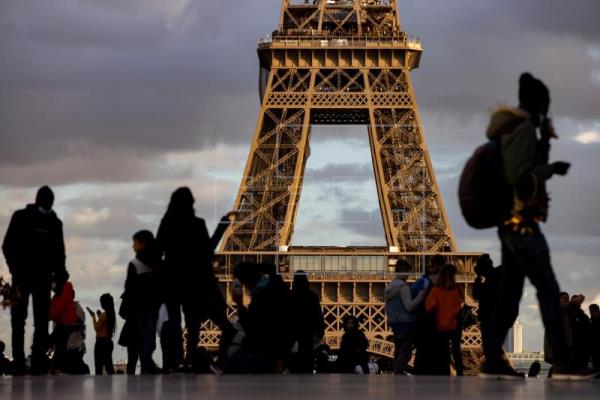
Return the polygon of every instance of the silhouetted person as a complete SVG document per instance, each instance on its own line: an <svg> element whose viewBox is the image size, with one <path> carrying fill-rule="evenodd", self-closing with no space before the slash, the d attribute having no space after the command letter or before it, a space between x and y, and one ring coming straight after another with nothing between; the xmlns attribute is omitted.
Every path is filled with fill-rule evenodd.
<svg viewBox="0 0 600 400"><path fill-rule="evenodd" d="M527 376L530 378L536 378L539 376L541 369L541 365L539 361L534 361L530 367Z"/></svg>
<svg viewBox="0 0 600 400"><path fill-rule="evenodd" d="M594 368L600 368L600 307L596 304L592 304L589 306L590 318L590 332L591 352L591 356Z"/></svg>
<svg viewBox="0 0 600 400"><path fill-rule="evenodd" d="M573 350L573 337L569 315L570 303L570 295L566 292L560 292L559 297L559 304L561 312L561 320L565 330L565 333L569 354L572 354ZM549 364L554 366L557 362L554 351L550 345L547 333L544 331L544 360Z"/></svg>
<svg viewBox="0 0 600 400"><path fill-rule="evenodd" d="M292 362L290 366L291 373L313 373L315 361L315 348L319 345L323 338L325 330L325 325L320 302L318 295L310 289L309 282L306 273L302 271L297 271L294 276L291 293L291 307L292 331L293 335L292 340L297 343L297 352L292 355Z"/></svg>
<svg viewBox="0 0 600 400"><path fill-rule="evenodd" d="M435 318L437 337L432 347L438 349L436 357L435 368L432 372L437 375L450 375L450 357L451 353L454 361L455 369L458 376L463 376L463 367L461 347L462 329L458 321L461 307L464 302L464 297L456 282L456 275L457 271L455 266L451 264L446 264L440 271L438 281L428 294L425 303L427 312L433 314Z"/></svg>
<svg viewBox="0 0 600 400"><path fill-rule="evenodd" d="M85 312L78 301L75 301L75 305L77 320L75 323L67 341L64 366L64 372L68 374L82 375L90 373L90 369L84 361L83 358L86 352L85 341L86 335L85 316Z"/></svg>
<svg viewBox="0 0 600 400"><path fill-rule="evenodd" d="M234 278L250 292L251 298L250 304L246 307L243 303L241 292L232 293L234 301L237 305L238 309L239 322L245 334L241 347L227 362L225 371L229 373L269 373L282 372L281 362L288 357L291 345L290 298L289 290L284 291L278 282L260 271L264 268L256 264L242 263L234 268Z"/></svg>
<svg viewBox="0 0 600 400"><path fill-rule="evenodd" d="M521 76L519 82L519 109L502 109L493 114L487 133L488 139L499 139L501 159L505 182L513 188L514 196L510 219L499 226L498 232L501 243L503 272L497 301L498 307L490 321L489 331L493 334L488 338L486 360L481 370L481 377L504 378L515 377L515 371L503 357L502 346L508 331L516 319L525 277L529 278L536 289L543 321L550 344L556 355L557 361L552 378L561 379L575 379L590 378L594 375L589 371L577 369L571 362L559 305L559 287L551 265L549 248L538 224L548 218L548 197L544 183L554 175L566 175L570 165L564 162L549 163L550 139L556 136L548 115L550 104L549 90L541 81L526 73ZM540 127L540 139L536 133Z"/></svg>
<svg viewBox="0 0 600 400"><path fill-rule="evenodd" d="M431 345L436 339L436 332L435 321L431 314L426 312L424 303L423 301L417 310L417 319L415 337L415 347L416 347L413 373L421 375L428 375L434 373L433 366L437 356L436 351ZM411 285L411 293L414 298L423 288L428 293L437 282L440 270L445 264L445 258L440 254L432 256L426 268L425 274Z"/></svg>
<svg viewBox="0 0 600 400"><path fill-rule="evenodd" d="M384 292L385 300L385 307L388 323L393 333L395 347L394 364L394 374L405 375L407 366L412 354L416 324L416 309L424 301L427 291L424 287L413 300L410 288L406 282L413 271L412 266L405 260L401 259L396 262L395 270L396 278L389 283L385 288Z"/></svg>
<svg viewBox="0 0 600 400"><path fill-rule="evenodd" d="M128 374L134 374L137 361L137 352L141 360L141 374L151 374L156 373L158 369L152 357L156 347L156 330L159 310L162 299L158 273L161 267L161 256L153 234L149 231L145 230L133 234L133 248L135 252L135 256L128 265L127 275L123 297L127 310L123 310L127 317L126 325L133 319L134 323L124 327L123 341L128 343L128 352L131 351L131 366L128 360Z"/></svg>
<svg viewBox="0 0 600 400"><path fill-rule="evenodd" d="M49 344L48 328L50 299L50 286L55 274L65 271L65 250L62 223L53 210L54 195L50 187L44 186L38 190L35 203L27 205L25 209L16 211L13 215L4 239L3 250L12 278L13 288L18 291L18 297L11 308L12 342L13 356L16 374L25 374L24 333L30 296L33 302L34 333L33 337L31 371L34 374L48 373L48 361L45 354ZM58 282L59 286L64 282Z"/></svg>
<svg viewBox="0 0 600 400"><path fill-rule="evenodd" d="M126 347L127 355L127 360L126 371L127 375L135 375L137 366L139 360L142 344L142 335L138 324L136 311L134 307L129 305L129 293L124 292L121 297L121 305L119 309L119 316L125 320L117 343L121 346Z"/></svg>
<svg viewBox="0 0 600 400"><path fill-rule="evenodd" d="M7 375L11 374L10 373L10 360L6 357L4 353L5 351L5 343L2 341L0 341L0 376Z"/></svg>
<svg viewBox="0 0 600 400"><path fill-rule="evenodd" d="M106 293L100 297L100 303L102 310L97 310L95 314L90 308L87 309L93 321L93 325L96 333L96 341L94 349L95 375L103 375L105 369L107 374L112 375L115 373L112 355L114 347L112 339L116 328L116 317L113 297L110 294Z"/></svg>
<svg viewBox="0 0 600 400"><path fill-rule="evenodd" d="M591 355L591 332L590 319L585 313L582 308L582 303L586 300L582 294L572 296L568 307L569 322L573 337L573 347L572 347L574 362L578 368L585 368L588 366Z"/></svg>
<svg viewBox="0 0 600 400"><path fill-rule="evenodd" d="M75 301L75 294L72 283L68 281L69 275L67 274L64 278L60 278L66 282L54 288L55 293L51 300L49 318L54 324L54 329L52 335L52 341L54 345L53 368L58 371L65 372L67 368L66 361L67 343L71 334L77 329L77 307Z"/></svg>
<svg viewBox="0 0 600 400"><path fill-rule="evenodd" d="M183 310L187 332L185 368L191 368L193 354L198 345L201 323L210 318L222 331L219 353L220 358L224 357L235 331L227 317L226 311L227 307L213 270L213 260L214 252L225 231L237 213L231 212L222 218L214 234L210 237L204 220L195 215L194 204L195 200L189 188L183 186L173 193L166 213L161 221L157 236L158 245L164 253L164 273L161 278L165 286L166 305L168 309L169 320L163 328L173 346L173 349L166 349L170 354L165 359L168 364L162 367L168 371L183 366L183 346L181 328L181 311Z"/></svg>
<svg viewBox="0 0 600 400"><path fill-rule="evenodd" d="M364 333L359 326L359 320L353 316L347 316L343 319L344 333L341 339L340 348L338 355L337 363L338 369L340 373L356 373L369 374L369 359L367 351L369 343Z"/></svg>
<svg viewBox="0 0 600 400"><path fill-rule="evenodd" d="M488 254L484 254L478 259L475 267L476 279L473 286L473 298L478 301L478 312L477 312L483 344L485 354L494 354L492 350L486 347L491 344L490 335L494 334L490 330L491 319L496 317L497 300L502 279L503 267L501 266L494 267L492 260ZM525 376L513 369L513 374L517 377Z"/></svg>

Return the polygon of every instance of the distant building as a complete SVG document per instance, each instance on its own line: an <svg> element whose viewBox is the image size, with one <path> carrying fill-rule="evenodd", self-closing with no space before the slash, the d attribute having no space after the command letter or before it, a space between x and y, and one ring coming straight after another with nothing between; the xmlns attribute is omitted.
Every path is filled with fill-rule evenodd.
<svg viewBox="0 0 600 400"><path fill-rule="evenodd" d="M518 354L523 353L523 325L519 321L515 321L515 323L508 333L506 341L503 347L506 353L511 353Z"/></svg>

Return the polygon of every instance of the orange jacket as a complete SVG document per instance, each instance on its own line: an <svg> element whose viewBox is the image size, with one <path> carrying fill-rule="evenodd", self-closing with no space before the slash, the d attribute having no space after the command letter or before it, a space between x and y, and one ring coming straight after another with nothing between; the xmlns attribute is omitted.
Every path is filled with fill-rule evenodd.
<svg viewBox="0 0 600 400"><path fill-rule="evenodd" d="M458 328L458 318L463 301L463 297L461 291L457 288L451 290L438 287L433 287L426 299L426 304L425 304L427 312L435 314L436 326L437 330L441 332L453 331Z"/></svg>
<svg viewBox="0 0 600 400"><path fill-rule="evenodd" d="M73 286L70 282L66 282L63 287L61 292L56 294L52 297L49 316L50 320L60 325L71 325L77 323L77 312L74 300L74 293Z"/></svg>

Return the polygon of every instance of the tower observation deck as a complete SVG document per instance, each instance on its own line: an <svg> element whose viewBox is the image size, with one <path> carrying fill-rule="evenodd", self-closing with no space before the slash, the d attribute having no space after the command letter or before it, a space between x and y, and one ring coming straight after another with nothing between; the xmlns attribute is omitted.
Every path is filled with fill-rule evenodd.
<svg viewBox="0 0 600 400"><path fill-rule="evenodd" d="M242 181L233 208L241 213L238 219L226 232L217 258L221 283L230 302L231 268L242 260L274 264L288 283L297 269L308 272L312 287L320 296L327 327L325 341L334 349L338 348L343 330L341 320L348 315L357 315L370 342L370 351L381 356L393 357L391 332L386 323L383 300L383 287L391 278L390 271L397 259L405 258L415 266L413 279L422 274L432 255L440 253L456 264L467 301L472 303L471 290L476 253L458 253L429 155L409 73L419 66L423 49L420 40L401 30L396 0L283 0L278 28L258 41L260 112ZM310 153L310 135L312 125L363 125L368 136L387 247L298 247L291 244L307 158ZM481 355L481 341L478 326L464 331L465 365L475 371ZM204 346L216 346L217 330L209 325L209 331L203 334Z"/></svg>

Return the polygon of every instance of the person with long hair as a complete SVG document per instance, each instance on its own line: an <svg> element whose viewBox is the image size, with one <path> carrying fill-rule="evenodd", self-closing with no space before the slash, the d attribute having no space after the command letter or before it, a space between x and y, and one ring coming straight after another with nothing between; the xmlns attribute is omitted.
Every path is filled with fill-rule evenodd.
<svg viewBox="0 0 600 400"><path fill-rule="evenodd" d="M294 344L295 351L291 358L290 369L291 373L313 373L316 355L315 349L321 342L324 336L325 328L325 323L319 298L317 294L310 288L310 284L306 273L302 271L297 271L294 276L291 293L291 301L292 331Z"/></svg>
<svg viewBox="0 0 600 400"><path fill-rule="evenodd" d="M456 279L457 270L455 266L451 264L446 264L441 268L437 284L430 291L426 299L426 311L434 315L437 333L436 343L439 344L438 355L439 364L436 362L435 375L450 375L450 354L452 353L456 373L459 377L463 375L463 366L461 348L462 328L459 323L459 317L461 308L464 301L464 297L457 284Z"/></svg>
<svg viewBox="0 0 600 400"><path fill-rule="evenodd" d="M414 340L415 349L414 366L411 372L416 375L429 375L433 372L432 367L435 363L436 356L436 351L431 347L431 343L435 341L436 333L435 322L431 315L425 311L425 303L423 300L416 310L416 318ZM440 254L436 254L429 258L422 276L410 286L410 289L413 300L423 289L427 294L437 282L441 268L445 265L446 261L445 257Z"/></svg>
<svg viewBox="0 0 600 400"><path fill-rule="evenodd" d="M170 318L163 328L163 334L170 339L163 341L170 345L163 349L165 364L162 368L167 372L182 368L188 370L193 368L192 362L199 340L201 322L210 318L222 331L219 353L220 361L224 358L236 330L226 316L226 303L217 283L213 268L214 251L228 226L237 216L237 212L231 212L222 218L212 237L208 231L205 221L195 215L194 204L195 200L190 189L182 186L173 193L165 215L162 219L157 234L157 240L161 253L164 257L164 269L161 279L165 286L165 301ZM186 348L184 357L181 323L181 314L183 310L187 332Z"/></svg>
<svg viewBox="0 0 600 400"><path fill-rule="evenodd" d="M97 310L95 314L89 307L87 309L92 318L95 331L96 331L96 341L94 349L95 371L96 375L103 375L104 369L110 375L115 373L112 357L113 347L113 343L112 339L116 328L116 316L113 296L105 292L100 298L100 303L102 310Z"/></svg>

